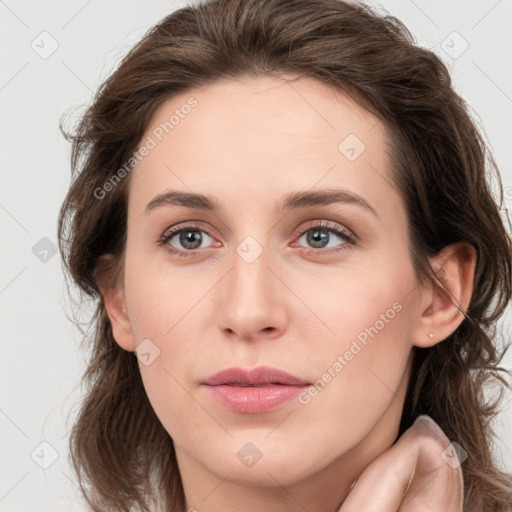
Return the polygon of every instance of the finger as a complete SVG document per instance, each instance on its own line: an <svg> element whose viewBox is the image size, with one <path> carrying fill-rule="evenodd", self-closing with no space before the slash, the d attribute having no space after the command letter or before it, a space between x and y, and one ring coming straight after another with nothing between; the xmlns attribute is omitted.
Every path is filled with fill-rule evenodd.
<svg viewBox="0 0 512 512"><path fill-rule="evenodd" d="M435 422L426 416L420 416L413 425L399 439L396 443L377 458L363 472L338 512L359 512L369 510L373 512L396 512L399 508L405 512L412 512L416 510L437 510L444 512L462 512L462 502L463 484L460 466L446 464L441 454L451 443Z"/></svg>
<svg viewBox="0 0 512 512"><path fill-rule="evenodd" d="M464 486L462 469L458 454L440 427L429 416L424 416L418 425L419 429L436 440L438 444L432 444L431 448L420 451L420 457L424 457L425 463L420 462L416 466L415 474L399 508L400 512L412 512L425 510L428 504L430 510L435 510L451 512L463 512L463 496Z"/></svg>

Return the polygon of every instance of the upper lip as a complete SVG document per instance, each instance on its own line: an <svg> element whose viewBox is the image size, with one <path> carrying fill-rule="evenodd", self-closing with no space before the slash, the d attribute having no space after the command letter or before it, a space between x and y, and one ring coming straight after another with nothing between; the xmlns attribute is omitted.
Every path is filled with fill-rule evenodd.
<svg viewBox="0 0 512 512"><path fill-rule="evenodd" d="M310 385L311 383L277 368L263 366L252 369L245 369L237 367L229 368L221 371L204 380L203 384L214 386L219 385L233 384L248 385L275 384L301 386Z"/></svg>

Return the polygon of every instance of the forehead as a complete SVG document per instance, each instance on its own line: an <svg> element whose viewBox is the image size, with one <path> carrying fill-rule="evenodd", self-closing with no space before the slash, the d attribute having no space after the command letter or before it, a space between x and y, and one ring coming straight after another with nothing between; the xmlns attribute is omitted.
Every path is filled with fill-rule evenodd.
<svg viewBox="0 0 512 512"><path fill-rule="evenodd" d="M388 132L382 122L346 95L308 77L291 81L269 77L220 81L201 88L195 88L168 99L155 112L140 143L153 146L135 167L130 184L130 202L136 201L140 212L152 198L167 188L198 192L220 197L236 190L242 198L245 191L262 200L284 194L291 190L346 185L358 192L369 194L376 203L383 202L378 193L391 193L387 148Z"/></svg>
<svg viewBox="0 0 512 512"><path fill-rule="evenodd" d="M243 152L256 151L259 157L264 157L292 138L298 143L293 154L287 156L308 154L309 146L304 144L324 145L337 155L345 149L337 146L348 135L352 135L351 141L357 143L356 152L382 149L386 133L385 127L377 118L346 95L310 78L300 78L292 81L270 77L224 79L204 87L192 89L167 100L154 112L145 135L152 135L159 142L166 142L170 145L187 139L189 148L208 150L213 156L229 148L236 150L227 138L231 137L244 142ZM262 141L266 143L264 147L259 146ZM346 157L355 157L348 152Z"/></svg>

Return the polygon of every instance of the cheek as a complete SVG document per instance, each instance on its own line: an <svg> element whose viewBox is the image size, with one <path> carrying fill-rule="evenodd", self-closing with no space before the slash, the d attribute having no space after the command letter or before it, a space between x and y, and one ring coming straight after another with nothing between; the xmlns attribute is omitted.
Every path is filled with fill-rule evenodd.
<svg viewBox="0 0 512 512"><path fill-rule="evenodd" d="M201 415L202 409L195 400L191 400L189 376L190 369L198 362L193 346L186 340L197 339L198 318L204 317L204 304L201 299L208 289L208 283L200 286L190 286L190 279L180 279L178 274L171 276L168 269L153 268L140 256L132 252L126 261L125 288L128 314L136 345L140 345L139 369L147 396L157 416L171 436L183 436L182 430L190 427ZM148 355L147 361L142 355L142 347ZM188 418L184 426L183 417Z"/></svg>
<svg viewBox="0 0 512 512"><path fill-rule="evenodd" d="M302 409L299 416L314 429L322 429L324 443L331 451L341 453L353 447L367 435L372 425L391 408L398 416L403 405L399 390L404 381L411 348L410 333L414 308L408 301L410 288L405 281L397 287L397 280L373 279L373 286L363 291L347 286L351 293L346 295L338 293L338 299L322 310L323 318L329 319L336 334L326 342L315 345L315 351L310 353L309 358L317 376L314 386L301 396ZM316 446L319 451L324 446Z"/></svg>
<svg viewBox="0 0 512 512"><path fill-rule="evenodd" d="M382 352L407 341L413 312L409 304L415 284L415 280L412 273L392 268L376 272L370 267L363 272L345 272L342 277L325 280L325 284L317 295L318 299L315 308L331 333L329 337L314 343L315 347L328 352L334 349L339 352L349 350L353 343L357 343L362 349L371 347L373 351ZM313 302L315 294L310 294L309 303ZM352 352L358 352L356 346ZM352 356L347 354L348 359Z"/></svg>
<svg viewBox="0 0 512 512"><path fill-rule="evenodd" d="M190 315L198 317L196 309L205 291L206 283L194 282L181 276L180 268L173 272L159 253L145 256L134 251L127 252L125 286L128 315L137 343L146 338L154 340L158 345L167 343L170 338L185 325L190 323Z"/></svg>
<svg viewBox="0 0 512 512"><path fill-rule="evenodd" d="M405 371L411 349L410 341L415 309L412 303L415 280L412 271L391 269L386 273L372 274L368 272L363 276L353 275L337 283L331 283L321 292L332 299L325 302L321 310L322 318L329 327L333 334L327 338L315 340L315 349L309 357L318 379L315 386L314 396L305 396L304 401L331 403L339 413L361 411L367 407L376 409L388 402L398 387Z"/></svg>

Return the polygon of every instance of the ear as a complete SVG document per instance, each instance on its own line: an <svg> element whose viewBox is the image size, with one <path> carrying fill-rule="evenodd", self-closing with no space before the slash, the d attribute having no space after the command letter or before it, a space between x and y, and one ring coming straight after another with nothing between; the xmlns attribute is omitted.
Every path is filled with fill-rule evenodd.
<svg viewBox="0 0 512 512"><path fill-rule="evenodd" d="M105 308L110 321L113 337L120 347L128 351L134 351L136 347L130 322L127 314L123 278L123 273L119 268L125 263L111 254L101 255L98 261L95 271L95 275Z"/></svg>
<svg viewBox="0 0 512 512"><path fill-rule="evenodd" d="M445 339L453 333L465 318L463 314L457 307L457 301L463 309L467 311L473 290L475 268L476 264L476 250L471 246L464 243L457 243L446 247L435 257L430 260L432 266L438 279L453 297L449 297L439 286L430 281L428 285L423 288L420 304L421 314L414 327L412 341L413 345L423 348L432 346Z"/></svg>

